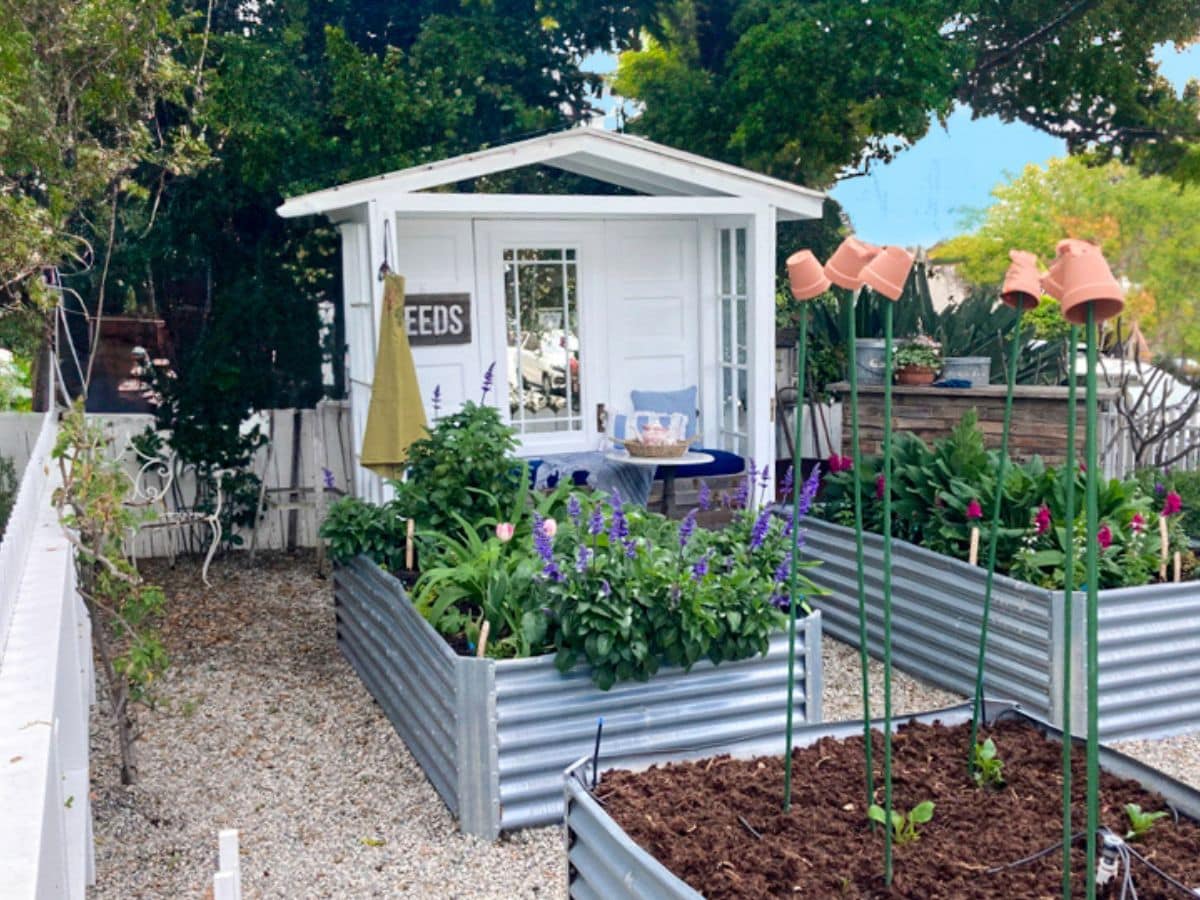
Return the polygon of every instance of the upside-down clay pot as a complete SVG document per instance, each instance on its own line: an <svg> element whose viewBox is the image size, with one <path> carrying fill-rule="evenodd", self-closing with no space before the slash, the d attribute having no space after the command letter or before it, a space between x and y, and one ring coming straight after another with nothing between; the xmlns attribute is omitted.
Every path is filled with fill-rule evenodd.
<svg viewBox="0 0 1200 900"><path fill-rule="evenodd" d="M820 262L810 250L801 250L791 255L786 261L791 292L795 300L802 301L813 299L828 290L831 284Z"/></svg>
<svg viewBox="0 0 1200 900"><path fill-rule="evenodd" d="M1089 305L1093 309L1096 321L1101 322L1119 315L1125 307L1123 291L1113 275L1099 248L1085 241L1074 239L1068 239L1058 243L1056 260L1043 283L1044 288L1048 280L1057 293L1065 319L1075 325L1086 324Z"/></svg>
<svg viewBox="0 0 1200 900"><path fill-rule="evenodd" d="M1042 289L1042 281L1035 255L1026 251L1010 250L1009 254L1011 263L1006 272L1001 293L1003 302L1013 308L1034 309L1038 304Z"/></svg>
<svg viewBox="0 0 1200 900"><path fill-rule="evenodd" d="M898 300L902 293L912 267L914 256L899 246L887 246L864 267L861 274L864 284L891 300Z"/></svg>
<svg viewBox="0 0 1200 900"><path fill-rule="evenodd" d="M826 263L824 269L825 274L832 283L849 290L855 290L863 286L862 269L880 252L880 248L853 237L846 237Z"/></svg>

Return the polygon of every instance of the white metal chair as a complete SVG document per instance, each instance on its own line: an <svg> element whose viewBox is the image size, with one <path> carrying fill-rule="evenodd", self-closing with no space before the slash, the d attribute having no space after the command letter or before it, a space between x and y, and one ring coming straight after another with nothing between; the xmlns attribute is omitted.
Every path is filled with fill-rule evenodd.
<svg viewBox="0 0 1200 900"><path fill-rule="evenodd" d="M161 532L165 534L168 560L173 567L177 553L177 536L198 526L207 525L211 535L201 572L204 584L211 587L207 573L223 534L220 519L224 499L220 480L227 470L217 470L213 473L215 484L215 502L211 510L172 508L169 498L173 486L186 470L196 471L194 464L181 466L174 450L165 455L145 453L132 436L127 443L122 456L131 452L137 463L136 475L126 472L132 483L132 494L124 503L129 509L153 511L154 517L130 529L128 545L130 559L136 568L136 538L143 532Z"/></svg>

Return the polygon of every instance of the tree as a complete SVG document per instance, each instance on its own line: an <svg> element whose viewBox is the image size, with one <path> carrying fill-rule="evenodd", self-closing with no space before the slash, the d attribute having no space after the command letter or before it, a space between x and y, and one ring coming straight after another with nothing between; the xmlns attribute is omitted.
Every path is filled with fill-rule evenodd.
<svg viewBox="0 0 1200 900"><path fill-rule="evenodd" d="M1149 341L1168 354L1200 354L1200 260L1194 250L1200 243L1200 185L1181 186L1164 176L1142 176L1136 169L1115 161L1095 167L1078 158L1053 159L1045 166L1029 165L1016 179L993 190L994 204L975 215L973 230L938 247L938 259L958 261L962 275L977 285L997 284L1002 279L1010 248L1028 249L1047 262L1054 257L1056 242L1065 237L1075 237L1099 244L1117 277L1128 283L1126 319L1138 322Z"/></svg>
<svg viewBox="0 0 1200 900"><path fill-rule="evenodd" d="M1024 122L1066 139L1073 152L1086 150L1103 156L1140 154L1148 166L1185 173L1200 162L1190 155L1200 143L1200 100L1195 89L1178 96L1158 74L1152 50L1164 41L1190 42L1200 31L1200 6L1189 0L1158 0L1134 4L1116 0L1045 0L956 2L897 0L853 4L836 0L674 0L652 24L645 48L622 54L615 89L645 106L630 126L651 137L818 188L853 170L886 159L926 134L932 118L943 119L958 101L976 112Z"/></svg>

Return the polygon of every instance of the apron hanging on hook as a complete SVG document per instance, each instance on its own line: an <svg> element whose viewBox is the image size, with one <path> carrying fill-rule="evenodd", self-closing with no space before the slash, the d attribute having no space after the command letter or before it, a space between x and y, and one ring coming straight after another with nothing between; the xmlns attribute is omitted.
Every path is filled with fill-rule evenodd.
<svg viewBox="0 0 1200 900"><path fill-rule="evenodd" d="M386 275L391 272L389 261L390 231L390 219L384 219L383 224L383 260L378 271L378 280L383 281Z"/></svg>

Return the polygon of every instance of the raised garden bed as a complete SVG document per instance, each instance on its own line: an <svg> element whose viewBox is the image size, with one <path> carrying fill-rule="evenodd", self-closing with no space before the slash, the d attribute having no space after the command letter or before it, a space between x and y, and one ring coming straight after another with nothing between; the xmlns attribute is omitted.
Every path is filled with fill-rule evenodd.
<svg viewBox="0 0 1200 900"><path fill-rule="evenodd" d="M648 768L659 760L640 760L627 771L606 771L595 790L590 790L591 758L584 758L565 772L568 890L573 898L688 898L845 897L996 898L1059 896L1061 854L1055 849L1030 864L990 875L987 871L1053 847L1061 837L1060 732L1002 702L986 703L984 733L993 736L1005 762L1005 789L976 788L967 778L964 758L971 712L966 705L905 719L894 740L896 807L905 811L926 799L934 802L933 820L919 827L919 839L896 849L893 891L884 891L881 876L882 838L866 825L862 780L862 724L812 725L797 730L794 760L798 776L791 813L781 813L782 758L675 756L695 761ZM1200 793L1120 754L1102 748L1101 821L1115 831L1128 827L1123 804L1137 803L1146 811L1172 811L1132 846L1188 886L1200 885ZM1171 898L1182 894L1135 861L1134 876L1139 898ZM1075 757L1075 831L1084 830L1084 753L1081 745ZM1075 844L1074 889L1082 892L1084 855L1082 838ZM609 770L616 764L602 753L600 769Z"/></svg>
<svg viewBox="0 0 1200 900"><path fill-rule="evenodd" d="M782 753L787 703L787 640L783 633L773 636L768 655L714 666L703 661L688 671L664 667L647 682L622 682L605 692L595 687L585 665L560 674L550 656L508 661L458 655L412 606L400 582L362 555L334 572L338 646L384 711L465 832L493 838L503 831L560 822L563 814L561 771L593 745L599 716L604 718L603 737L606 759L676 754L687 747L703 747L706 752ZM821 616L815 613L798 624L794 711L797 722L821 722Z"/></svg>
<svg viewBox="0 0 1200 900"><path fill-rule="evenodd" d="M1100 734L1103 741L1155 737L1200 730L1200 581L1106 590L1099 592ZM900 541L893 542L893 659L896 666L946 689L970 696L973 692L986 569ZM1049 591L998 574L995 578L987 657L985 693L1020 703L1023 708L1063 728L1060 699L1064 667L1061 649L1066 606L1061 592ZM811 518L805 524L805 556L823 563L810 571L810 579L831 593L812 600L823 612L828 633L855 646L859 645L854 530ZM882 538L867 533L865 543L869 651L876 656L882 655ZM1071 606L1075 636L1071 732L1084 733L1085 697L1084 594L1076 592Z"/></svg>

